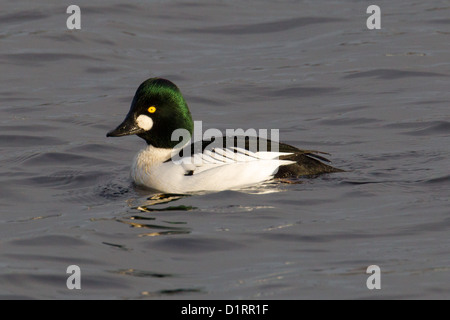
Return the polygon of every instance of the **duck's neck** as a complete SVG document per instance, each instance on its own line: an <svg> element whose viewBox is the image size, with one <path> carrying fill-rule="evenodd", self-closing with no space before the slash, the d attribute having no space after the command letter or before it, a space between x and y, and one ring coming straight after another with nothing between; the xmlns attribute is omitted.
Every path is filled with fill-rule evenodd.
<svg viewBox="0 0 450 320"><path fill-rule="evenodd" d="M135 166L142 166L146 167L157 164L162 163L171 158L173 149L169 148L159 148L149 145L140 151L136 156L134 163Z"/></svg>

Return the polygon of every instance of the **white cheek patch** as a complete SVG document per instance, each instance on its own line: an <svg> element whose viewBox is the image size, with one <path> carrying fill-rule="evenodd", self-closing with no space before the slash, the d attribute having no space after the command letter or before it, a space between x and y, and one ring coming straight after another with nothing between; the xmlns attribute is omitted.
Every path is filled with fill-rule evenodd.
<svg viewBox="0 0 450 320"><path fill-rule="evenodd" d="M145 115L140 115L136 120L137 125L142 129L146 131L149 131L153 126L153 120L149 117Z"/></svg>

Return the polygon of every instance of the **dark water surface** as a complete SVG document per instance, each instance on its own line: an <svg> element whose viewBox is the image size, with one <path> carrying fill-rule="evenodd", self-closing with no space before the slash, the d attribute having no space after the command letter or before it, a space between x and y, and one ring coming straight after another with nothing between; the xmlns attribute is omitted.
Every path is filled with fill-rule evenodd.
<svg viewBox="0 0 450 320"><path fill-rule="evenodd" d="M450 163L450 6L448 1L408 1L408 5L377 0L382 12L382 29L369 31L366 27L368 1L108 1L77 1L82 10L82 30L69 32L66 27L66 5L42 0L31 3L2 0L0 18L0 298L101 298L114 299L155 298L234 299L367 298L450 298ZM108 139L104 135L124 118L138 84L152 76L166 77L181 87L195 120L203 120L203 128L279 128L281 140L299 147L331 152L334 165L348 172L323 176L297 184L269 184L251 189L190 196L160 195L133 187L129 178L131 159L145 143L136 137ZM75 264L82 269L82 290L66 289L66 267ZM367 266L374 264L381 267L382 290L371 291L366 288Z"/></svg>

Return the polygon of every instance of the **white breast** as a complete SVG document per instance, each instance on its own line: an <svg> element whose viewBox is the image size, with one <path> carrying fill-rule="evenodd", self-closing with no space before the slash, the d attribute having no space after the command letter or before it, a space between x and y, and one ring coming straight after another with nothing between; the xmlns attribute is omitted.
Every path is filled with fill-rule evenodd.
<svg viewBox="0 0 450 320"><path fill-rule="evenodd" d="M206 150L202 153L183 158L179 161L166 161L172 157L172 149L161 149L150 146L137 154L132 167L131 175L136 184L144 186L167 193L186 193L202 191L217 191L240 188L262 182L272 178L280 166L296 163L288 160L279 160L279 156L289 153L269 152L258 152L254 153L240 148L216 148L214 152Z"/></svg>

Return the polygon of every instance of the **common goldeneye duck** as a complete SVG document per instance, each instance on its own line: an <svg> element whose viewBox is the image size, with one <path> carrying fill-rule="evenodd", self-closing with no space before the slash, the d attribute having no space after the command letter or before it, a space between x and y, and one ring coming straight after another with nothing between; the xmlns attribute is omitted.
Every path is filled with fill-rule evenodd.
<svg viewBox="0 0 450 320"><path fill-rule="evenodd" d="M136 155L131 170L131 177L137 185L168 193L189 193L201 191L218 191L242 188L272 179L308 176L342 171L324 163L329 161L320 155L322 152L300 149L283 143L251 137L224 137L188 143L180 146L180 140L172 138L174 132L185 132L189 138L193 135L194 124L188 106L177 86L168 80L160 78L150 78L141 84L137 90L126 118L118 127L108 133L106 137L117 137L135 134L147 142L147 146Z"/></svg>

